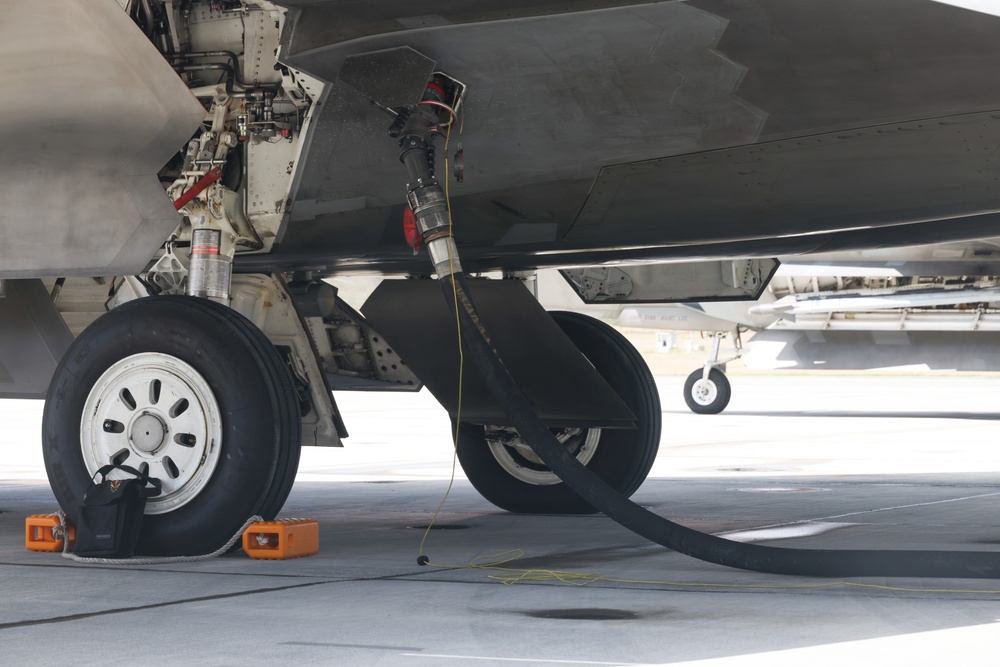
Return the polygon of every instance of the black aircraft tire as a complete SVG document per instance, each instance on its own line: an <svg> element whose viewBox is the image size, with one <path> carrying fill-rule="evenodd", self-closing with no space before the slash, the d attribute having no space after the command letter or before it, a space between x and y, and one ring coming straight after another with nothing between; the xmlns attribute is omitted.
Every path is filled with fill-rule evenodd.
<svg viewBox="0 0 1000 667"><path fill-rule="evenodd" d="M288 365L273 345L258 327L234 310L209 301L199 300L200 305L214 309L232 324L241 329L253 347L258 359L266 364L266 369L273 383L276 394L274 398L278 409L277 430L275 434L278 458L275 475L263 497L262 504L258 514L269 520L275 517L282 508L290 493L297 473L301 451L301 415L297 391Z"/></svg>
<svg viewBox="0 0 1000 667"><path fill-rule="evenodd" d="M43 455L50 484L61 507L73 522L94 468L117 457L132 467L149 466L150 474L164 480L164 495L149 499L136 553L155 556L198 555L218 549L255 513L272 519L287 498L297 469L301 435L299 406L290 371L279 353L258 328L233 310L209 301L188 297L163 296L139 299L123 305L98 319L79 336L57 367L50 386L42 419Z"/></svg>
<svg viewBox="0 0 1000 667"><path fill-rule="evenodd" d="M575 313L551 312L552 317L589 361L636 415L638 422L638 429L601 429L594 453L587 466L626 497L632 495L646 478L658 451L661 423L661 410L655 381L641 356L624 337L608 325L593 318ZM480 425L461 423L459 430L457 449L458 458L469 480L484 498L500 508L513 512L567 514L591 513L597 511L560 481L554 484L532 484L512 476L499 461L486 441L485 428Z"/></svg>
<svg viewBox="0 0 1000 667"><path fill-rule="evenodd" d="M690 410L698 414L719 414L727 407L731 398L731 386L725 374L717 368L711 368L708 380L703 382L703 369L696 370L689 375L684 384L684 399Z"/></svg>

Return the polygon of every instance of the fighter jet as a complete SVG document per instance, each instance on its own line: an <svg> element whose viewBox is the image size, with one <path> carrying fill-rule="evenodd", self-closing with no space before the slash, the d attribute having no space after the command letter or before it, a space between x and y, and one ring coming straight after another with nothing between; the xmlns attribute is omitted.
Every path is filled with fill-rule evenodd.
<svg viewBox="0 0 1000 667"><path fill-rule="evenodd" d="M1000 320L997 304L1000 294L1000 271L998 238L959 243L785 257L758 300L663 303L639 303L608 294L592 294L586 287L597 278L623 283L633 267L548 270L536 272L534 290L541 304L551 310L567 310L597 317L621 328L658 329L658 351L668 352L666 332L699 332L709 354L703 365L687 377L682 389L686 405L697 414L717 414L725 410L734 392L726 373L727 364L742 359L748 368L760 369L997 371L994 351ZM751 333L750 346L743 343L747 333Z"/></svg>
<svg viewBox="0 0 1000 667"><path fill-rule="evenodd" d="M125 464L162 481L162 494L148 500L138 551L161 555L206 553L220 546L252 515L275 516L292 487L301 445L339 446L348 433L330 390L431 390L456 422L459 459L474 487L500 508L529 512L586 512L595 507L568 487L536 451L524 427L527 411L563 449L621 495L632 494L648 473L660 440L660 408L651 374L633 347L594 318L542 310L522 281L538 268L563 268L586 272L586 290L638 301L755 299L763 292L781 257L994 237L1000 224L1000 17L934 0L558 0L6 0L0 15L0 279L0 388L5 396L44 397L43 449L52 491L72 520L93 475L107 464ZM409 279L384 281L358 313L321 279L356 273ZM503 359L502 372L460 372L473 356L486 364L491 349ZM503 279L475 279L493 270Z"/></svg>

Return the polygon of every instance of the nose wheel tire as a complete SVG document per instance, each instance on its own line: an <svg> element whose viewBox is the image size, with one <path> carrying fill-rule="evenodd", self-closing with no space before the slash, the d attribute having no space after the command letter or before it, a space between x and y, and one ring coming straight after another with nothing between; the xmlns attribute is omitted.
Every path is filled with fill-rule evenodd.
<svg viewBox="0 0 1000 667"><path fill-rule="evenodd" d="M725 374L717 368L712 368L706 380L702 368L691 373L686 380L684 387L684 399L690 410L699 414L719 414L727 407L731 397L731 386Z"/></svg>
<svg viewBox="0 0 1000 667"><path fill-rule="evenodd" d="M637 417L637 429L564 428L552 430L569 452L624 495L630 496L644 481L656 456L660 439L661 411L655 382L643 359L627 340L613 328L594 318L573 313L551 312L555 321ZM514 429L496 426L462 423L459 428L457 448L458 458L469 480L485 499L505 510L524 513L590 513L596 510L582 500L539 460Z"/></svg>
<svg viewBox="0 0 1000 667"><path fill-rule="evenodd" d="M106 463L124 463L162 481L163 493L148 500L137 552L149 555L196 555L213 551L224 544L254 513L273 519L289 494L298 465L301 424L297 394L286 362L261 331L235 311L215 303L190 297L162 296L134 300L101 317L79 336L58 366L50 385L43 418L43 452L47 475L60 506L73 522L92 475ZM126 476L115 470L110 478Z"/></svg>

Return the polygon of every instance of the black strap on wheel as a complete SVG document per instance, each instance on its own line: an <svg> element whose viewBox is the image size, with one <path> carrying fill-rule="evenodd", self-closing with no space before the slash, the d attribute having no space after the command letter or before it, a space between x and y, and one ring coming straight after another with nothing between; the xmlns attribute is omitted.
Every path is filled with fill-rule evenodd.
<svg viewBox="0 0 1000 667"><path fill-rule="evenodd" d="M882 550L829 550L786 548L741 543L697 531L656 515L625 498L567 452L546 427L535 416L529 403L499 358L477 313L462 274L442 277L441 281L449 304L457 301L464 348L496 401L521 436L546 465L583 499L613 520L642 537L683 554L705 561L736 568L768 573L826 577L921 577L1000 578L1000 553L978 551Z"/></svg>
<svg viewBox="0 0 1000 667"><path fill-rule="evenodd" d="M152 478L145 472L124 464L114 463L110 463L100 468L94 473L94 477L100 476L102 482L106 480L109 473L116 469L134 475L143 485L144 492L146 497L153 497L159 495L162 490L162 484L160 479L156 478Z"/></svg>

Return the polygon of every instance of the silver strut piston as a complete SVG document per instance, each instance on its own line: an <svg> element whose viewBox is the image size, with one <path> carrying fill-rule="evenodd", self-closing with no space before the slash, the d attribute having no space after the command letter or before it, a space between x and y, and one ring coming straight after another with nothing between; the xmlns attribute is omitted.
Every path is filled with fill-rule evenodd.
<svg viewBox="0 0 1000 667"><path fill-rule="evenodd" d="M232 262L230 258L220 253L221 231L199 227L192 232L191 257L187 292L189 296L203 297L228 305L230 293Z"/></svg>

